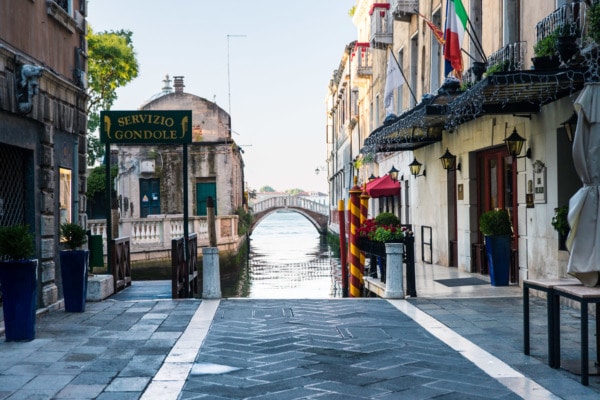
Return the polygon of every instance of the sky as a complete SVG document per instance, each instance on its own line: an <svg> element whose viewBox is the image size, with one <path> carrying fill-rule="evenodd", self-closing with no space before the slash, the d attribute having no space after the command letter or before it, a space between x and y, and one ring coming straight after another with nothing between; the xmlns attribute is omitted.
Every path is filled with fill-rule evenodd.
<svg viewBox="0 0 600 400"><path fill-rule="evenodd" d="M243 151L246 188L258 190L267 185L279 191L297 188L328 193L326 166L326 109L325 102L329 82L340 63L346 45L357 38L357 32L348 13L357 0L299 0L291 1L259 0L171 0L167 2L154 0L88 0L88 23L95 32L125 29L133 31L133 44L140 67L138 77L117 92L118 98L111 110L135 110L161 90L165 76L184 76L185 92L213 101L231 114L233 138ZM325 168L318 174L314 173L316 168Z"/></svg>

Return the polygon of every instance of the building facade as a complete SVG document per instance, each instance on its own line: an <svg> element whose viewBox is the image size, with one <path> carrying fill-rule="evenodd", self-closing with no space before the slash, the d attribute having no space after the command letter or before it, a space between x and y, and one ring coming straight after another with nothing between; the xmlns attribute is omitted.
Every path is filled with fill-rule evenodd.
<svg viewBox="0 0 600 400"><path fill-rule="evenodd" d="M38 284L38 307L53 307L62 297L59 264L59 226L61 222L76 222L85 226L86 152L86 50L86 2L82 0L48 1L26 1L8 0L0 3L0 171L0 226L27 224L35 235L36 258L39 259Z"/></svg>
<svg viewBox="0 0 600 400"><path fill-rule="evenodd" d="M403 223L412 225L421 262L440 264L471 272L488 273L483 250L483 237L479 230L479 216L490 209L501 208L509 210L513 227L511 281L517 282L530 278L565 277L568 255L551 223L556 208L567 205L570 197L582 186L574 168L570 142L566 133L574 111L573 103L591 76L583 53L586 42L588 1L554 1L538 3L516 0L461 0L470 21L462 42L464 68L461 79L446 76L443 45L438 41L430 24L443 30L446 22L447 1L381 1L357 0L353 18L358 38L344 48L339 67L332 77L326 102L328 167L330 185L331 229L337 231L336 210L338 199L346 200L355 177L361 186L371 178L385 176L393 168L399 170L400 194L370 200L370 216L386 210L396 213ZM575 26L574 55L562 56L560 65L546 69L533 66L535 44L562 26ZM384 103L388 63L390 59L397 63L403 77L391 93L392 105ZM514 131L525 141L520 154L510 155L506 141ZM446 170L440 161L448 150L455 165ZM419 163L419 173L410 169Z"/></svg>
<svg viewBox="0 0 600 400"><path fill-rule="evenodd" d="M203 98L184 92L184 77L174 77L174 86L170 86L171 82L167 75L163 90L139 108L143 110L192 110L192 144L188 145L188 208L190 217L202 217L206 220L207 212L207 200L210 196L214 202L214 209L216 217L234 216L239 208L244 206L244 185L242 152L231 136L230 115L216 104ZM181 146L169 145L122 145L113 147L117 148L118 172L116 187L122 228L130 222L144 218L183 214L184 202L183 188L184 166ZM236 236L237 226L220 226L219 230L230 232L230 236ZM238 219L225 218L217 220L221 224L231 224ZM134 234L128 231L119 233L128 236Z"/></svg>

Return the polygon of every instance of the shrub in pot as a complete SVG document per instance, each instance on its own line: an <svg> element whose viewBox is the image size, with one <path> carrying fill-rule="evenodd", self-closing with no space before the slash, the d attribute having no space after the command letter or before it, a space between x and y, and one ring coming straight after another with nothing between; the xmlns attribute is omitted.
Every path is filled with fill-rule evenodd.
<svg viewBox="0 0 600 400"><path fill-rule="evenodd" d="M29 341L35 339L35 328L37 301L37 269L38 263L37 259L32 259L35 253L34 238L27 225L14 225L16 226L0 227L0 288L3 294L3 309L6 341Z"/></svg>
<svg viewBox="0 0 600 400"><path fill-rule="evenodd" d="M537 42L534 46L534 56L532 61L536 70L550 69L559 67L560 62L557 50L557 33L553 32Z"/></svg>
<svg viewBox="0 0 600 400"><path fill-rule="evenodd" d="M87 241L87 234L84 228L74 223L62 223L60 227L61 244L65 246L67 250L60 250L60 256L61 274L65 307L65 311L70 312L84 312L87 292L87 278L89 258L89 251L81 248Z"/></svg>
<svg viewBox="0 0 600 400"><path fill-rule="evenodd" d="M481 215L479 223L480 230L484 234L485 238L486 255L490 272L490 281L493 286L508 286L509 279L512 227L509 214L506 209L498 209L485 212Z"/></svg>

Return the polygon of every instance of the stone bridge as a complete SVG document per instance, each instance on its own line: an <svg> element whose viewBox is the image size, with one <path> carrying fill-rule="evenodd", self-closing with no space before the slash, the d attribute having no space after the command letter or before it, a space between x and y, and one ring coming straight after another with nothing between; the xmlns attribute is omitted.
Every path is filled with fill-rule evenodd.
<svg viewBox="0 0 600 400"><path fill-rule="evenodd" d="M302 215L312 223L321 235L326 234L329 215L329 205L316 202L303 197L293 196L286 196L284 197L272 197L256 203L252 206L253 214L253 220L250 229L250 233L260 222L260 221L272 213L281 210L285 210L294 211Z"/></svg>

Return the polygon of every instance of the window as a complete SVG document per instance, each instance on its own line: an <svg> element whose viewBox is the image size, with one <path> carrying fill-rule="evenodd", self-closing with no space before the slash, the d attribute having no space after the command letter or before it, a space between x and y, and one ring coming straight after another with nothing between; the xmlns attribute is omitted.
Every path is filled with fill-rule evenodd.
<svg viewBox="0 0 600 400"><path fill-rule="evenodd" d="M416 34L411 40L410 63L411 66L410 71L410 85L416 96L417 82L418 84L418 56L419 58L418 49L418 38ZM416 106L416 99L412 95L410 105L412 107Z"/></svg>
<svg viewBox="0 0 600 400"><path fill-rule="evenodd" d="M380 123L379 121L380 115L380 100L379 95L376 95L375 106L376 106L375 115L375 127L379 127Z"/></svg>
<svg viewBox="0 0 600 400"><path fill-rule="evenodd" d="M431 65L430 72L431 73L430 80L430 92L435 93L440 86L441 86L440 82L442 61L442 45L438 41L435 36L436 35L431 34L431 52L430 61ZM432 21L437 27L441 26L441 18L439 10L433 16Z"/></svg>
<svg viewBox="0 0 600 400"><path fill-rule="evenodd" d="M60 212L60 223L71 222L71 216L72 183L72 172L68 169L60 168L60 177L59 192L60 206L59 204Z"/></svg>
<svg viewBox="0 0 600 400"><path fill-rule="evenodd" d="M58 5L60 7L66 12L70 15L72 15L72 0L55 0L55 1Z"/></svg>
<svg viewBox="0 0 600 400"><path fill-rule="evenodd" d="M396 113L398 115L402 114L403 108L403 90L404 85L400 86L397 91ZM398 53L398 62L402 72L403 80L404 78L404 52L405 51L401 50Z"/></svg>

